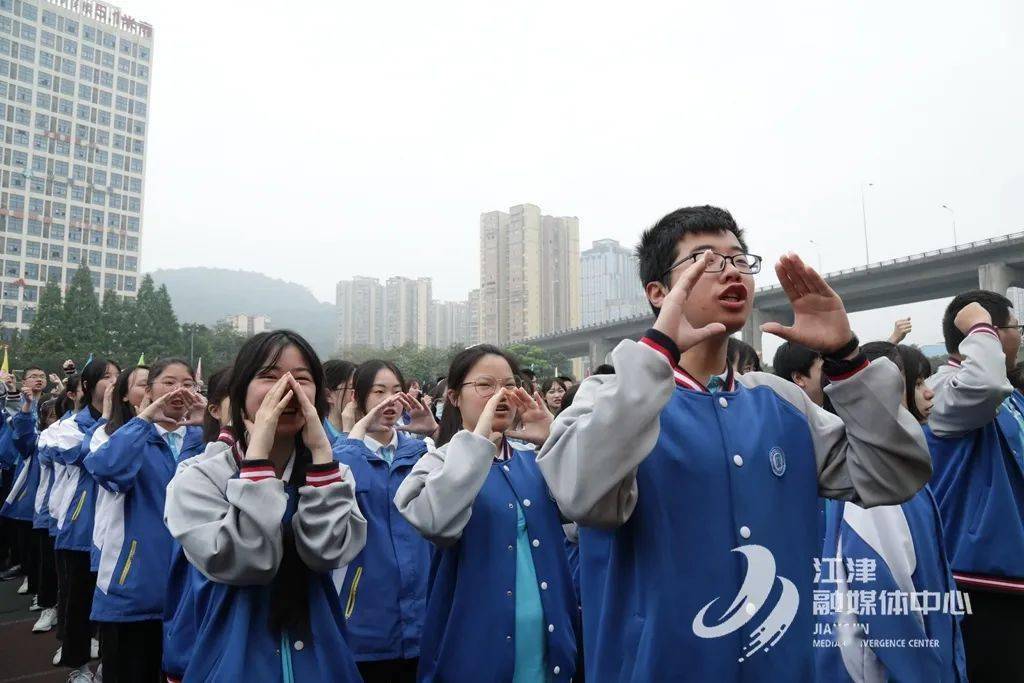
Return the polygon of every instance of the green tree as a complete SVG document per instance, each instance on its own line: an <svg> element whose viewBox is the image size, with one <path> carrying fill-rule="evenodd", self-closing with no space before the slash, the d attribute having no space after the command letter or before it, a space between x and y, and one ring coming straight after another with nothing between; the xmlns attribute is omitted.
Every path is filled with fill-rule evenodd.
<svg viewBox="0 0 1024 683"><path fill-rule="evenodd" d="M212 328L199 324L188 324L182 325L183 336L186 347L185 358L189 357L189 346L193 352L192 362L197 364L200 358L203 362L205 379L215 370L233 363L238 351L245 342L247 337L238 333L229 325L222 323Z"/></svg>
<svg viewBox="0 0 1024 683"><path fill-rule="evenodd" d="M131 317L134 301L129 298L118 295L113 289L108 289L104 294L101 306L101 319L105 335L102 353L109 358L116 359L124 365L135 361L137 357L132 357L132 349L126 348L126 343L131 335Z"/></svg>
<svg viewBox="0 0 1024 683"><path fill-rule="evenodd" d="M524 344L511 344L504 349L515 356L522 368L532 370L538 378L554 376L556 367L560 373L568 372L571 364L563 354L548 352L538 347Z"/></svg>
<svg viewBox="0 0 1024 683"><path fill-rule="evenodd" d="M93 284L91 272L86 265L81 265L75 272L64 299L64 322L63 335L66 354L81 365L90 354L102 352L102 347L106 347L100 305Z"/></svg>
<svg viewBox="0 0 1024 683"><path fill-rule="evenodd" d="M156 288L151 276L147 274L141 282L132 313L131 333L127 345L127 352L145 354L147 359L151 361L164 357L186 355L187 349L166 287Z"/></svg>
<svg viewBox="0 0 1024 683"><path fill-rule="evenodd" d="M187 351L184 342L184 338L167 289L165 285L161 285L155 293L153 300L152 318L156 326L156 346L154 350L155 358L184 355Z"/></svg>
<svg viewBox="0 0 1024 683"><path fill-rule="evenodd" d="M28 334L23 353L24 358L23 363L32 363L41 365L51 371L56 371L68 356L64 336L66 328L65 315L60 286L54 282L49 282L42 290L36 315Z"/></svg>

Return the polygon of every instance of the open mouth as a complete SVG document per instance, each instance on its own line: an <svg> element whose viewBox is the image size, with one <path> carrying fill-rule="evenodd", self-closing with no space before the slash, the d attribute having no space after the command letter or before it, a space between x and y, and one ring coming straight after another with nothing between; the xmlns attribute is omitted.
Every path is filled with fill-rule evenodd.
<svg viewBox="0 0 1024 683"><path fill-rule="evenodd" d="M496 407L495 412L495 416L505 416L511 413L510 407L506 404L500 404Z"/></svg>
<svg viewBox="0 0 1024 683"><path fill-rule="evenodd" d="M746 303L748 296L747 290L745 286L741 284L734 284L725 288L719 297L719 301L730 308L742 308Z"/></svg>

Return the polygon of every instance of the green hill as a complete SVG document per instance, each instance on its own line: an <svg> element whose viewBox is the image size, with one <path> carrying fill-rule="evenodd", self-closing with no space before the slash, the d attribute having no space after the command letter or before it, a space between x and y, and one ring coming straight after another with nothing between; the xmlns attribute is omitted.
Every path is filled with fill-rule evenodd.
<svg viewBox="0 0 1024 683"><path fill-rule="evenodd" d="M303 285L272 278L259 273L216 268L196 267L153 271L152 276L157 285L166 285L180 323L193 322L210 325L229 315L242 313L269 315L273 328L291 328L304 335L325 359L335 350L335 306L320 301Z"/></svg>

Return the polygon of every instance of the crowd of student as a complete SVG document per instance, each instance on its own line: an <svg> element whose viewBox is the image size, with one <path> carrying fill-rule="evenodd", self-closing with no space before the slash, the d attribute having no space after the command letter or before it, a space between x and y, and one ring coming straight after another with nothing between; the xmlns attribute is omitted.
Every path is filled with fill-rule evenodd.
<svg viewBox="0 0 1024 683"><path fill-rule="evenodd" d="M781 257L775 271L793 306L794 325L762 328L785 339L766 374L755 351L732 337L748 318L761 258L748 252L743 232L721 208L695 207L672 212L644 234L637 251L642 279L657 320L642 340L622 342L580 385L567 376L538 380L504 349L480 344L458 353L444 378L422 387L387 360L323 362L300 334L282 330L256 335L204 385L186 360L172 358L127 368L98 357L62 378L26 367L13 413L0 421L5 494L2 551L40 615L32 631L57 631L60 644L52 663L69 668L69 681L514 681L963 681L1024 680L1015 649L1024 639L1024 396L1012 386L1022 330L1008 299L978 290L956 297L946 311L942 329L950 360L935 372L918 349L900 344L910 325L901 320L891 341L860 344L839 299L822 278L793 254ZM902 609L856 607L878 595L903 596Z"/></svg>

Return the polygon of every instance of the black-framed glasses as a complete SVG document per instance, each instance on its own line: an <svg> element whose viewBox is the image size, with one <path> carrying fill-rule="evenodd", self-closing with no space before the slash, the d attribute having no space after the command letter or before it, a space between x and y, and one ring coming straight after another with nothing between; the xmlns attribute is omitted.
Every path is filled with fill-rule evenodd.
<svg viewBox="0 0 1024 683"><path fill-rule="evenodd" d="M508 378L501 380L487 376L482 376L472 381L464 382L461 386L472 385L481 398L489 398L497 392L499 387L511 390L513 390L521 386L519 378Z"/></svg>
<svg viewBox="0 0 1024 683"><path fill-rule="evenodd" d="M1001 326L997 326L997 329L1002 329L1011 330L1015 329L1024 338L1024 324L1017 324L1019 325Z"/></svg>
<svg viewBox="0 0 1024 683"><path fill-rule="evenodd" d="M732 264L741 274L756 274L760 272L762 260L761 256L745 253L726 255L714 251L708 250L713 255L706 266L705 273L715 273L724 271L727 262ZM705 252L701 251L679 259L668 269L660 275L664 277L680 266L689 261L695 262L697 258L702 257Z"/></svg>

